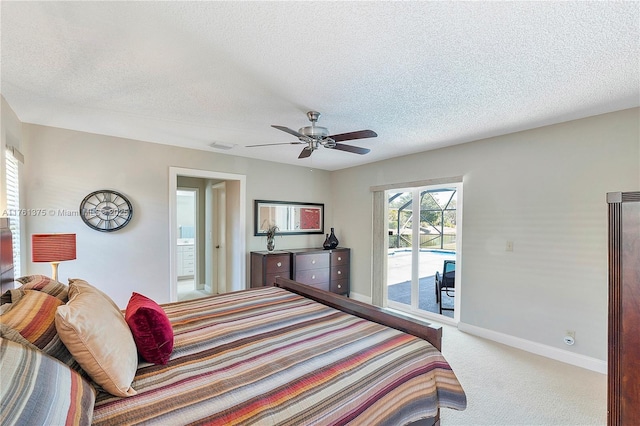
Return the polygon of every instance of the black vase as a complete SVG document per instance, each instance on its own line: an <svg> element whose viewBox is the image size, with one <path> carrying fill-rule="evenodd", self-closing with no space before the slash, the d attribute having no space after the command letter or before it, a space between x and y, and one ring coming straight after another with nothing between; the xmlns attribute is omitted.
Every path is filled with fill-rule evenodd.
<svg viewBox="0 0 640 426"><path fill-rule="evenodd" d="M326 234L326 238L323 244L323 248L326 250L331 249L331 242L329 240L329 234Z"/></svg>
<svg viewBox="0 0 640 426"><path fill-rule="evenodd" d="M336 248L338 246L339 242L334 232L334 228L331 228L331 232L329 236L328 235L329 248L332 249Z"/></svg>

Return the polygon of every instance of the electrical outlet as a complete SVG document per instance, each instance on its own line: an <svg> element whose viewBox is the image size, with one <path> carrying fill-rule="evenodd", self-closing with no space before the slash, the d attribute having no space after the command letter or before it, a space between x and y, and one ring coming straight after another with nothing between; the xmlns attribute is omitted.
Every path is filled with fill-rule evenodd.
<svg viewBox="0 0 640 426"><path fill-rule="evenodd" d="M565 344L569 345L570 346L575 344L575 331L568 330L565 335L563 341L564 339Z"/></svg>

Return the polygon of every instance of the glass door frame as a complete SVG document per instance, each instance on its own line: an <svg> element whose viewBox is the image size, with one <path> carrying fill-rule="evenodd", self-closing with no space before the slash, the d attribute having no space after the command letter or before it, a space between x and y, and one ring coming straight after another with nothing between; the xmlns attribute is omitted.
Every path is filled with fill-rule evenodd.
<svg viewBox="0 0 640 426"><path fill-rule="evenodd" d="M412 242L411 261L411 301L410 305L389 300L386 280L388 269L388 262L384 262L385 278L383 295L384 299L383 306L417 316L438 321L443 323L456 324L460 321L461 292L462 284L461 280L462 260L462 236L463 186L462 182L451 182L453 183L402 187L384 190L385 210L385 235L389 235L388 220L388 204L389 194L400 192L412 192L412 208L417 205L420 210L420 195L422 191L427 190L449 189L453 188L457 191L456 206L456 249L455 253L456 263L455 281L456 285L454 301L454 314L453 318L418 308L419 301L420 249L419 239L417 245ZM412 235L419 235L420 220L412 220ZM388 250L388 242L384 250Z"/></svg>

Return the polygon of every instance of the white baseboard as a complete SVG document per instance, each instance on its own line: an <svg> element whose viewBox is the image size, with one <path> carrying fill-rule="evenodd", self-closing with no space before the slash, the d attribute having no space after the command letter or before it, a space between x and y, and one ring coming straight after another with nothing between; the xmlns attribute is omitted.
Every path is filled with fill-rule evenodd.
<svg viewBox="0 0 640 426"><path fill-rule="evenodd" d="M607 374L607 362L602 360L571 352L502 333L468 324L460 322L457 327L461 331L532 353L603 374ZM352 291L348 296L352 299L371 304L371 297L356 293Z"/></svg>
<svg viewBox="0 0 640 426"><path fill-rule="evenodd" d="M500 343L532 353L603 374L607 374L607 362L602 360L556 348L491 330L460 322L458 325L459 330L470 334Z"/></svg>

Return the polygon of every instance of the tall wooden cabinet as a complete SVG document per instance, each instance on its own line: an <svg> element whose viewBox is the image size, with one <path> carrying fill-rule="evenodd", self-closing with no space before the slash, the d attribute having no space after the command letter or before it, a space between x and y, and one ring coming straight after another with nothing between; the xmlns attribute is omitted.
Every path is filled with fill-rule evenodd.
<svg viewBox="0 0 640 426"><path fill-rule="evenodd" d="M328 291L348 296L350 288L350 248L339 248L328 250L309 248L271 252L259 251L251 253L251 287L272 286L276 277L281 276Z"/></svg>
<svg viewBox="0 0 640 426"><path fill-rule="evenodd" d="M609 207L609 319L608 380L608 426L620 426L636 424L640 418L640 192L620 192L606 194Z"/></svg>

